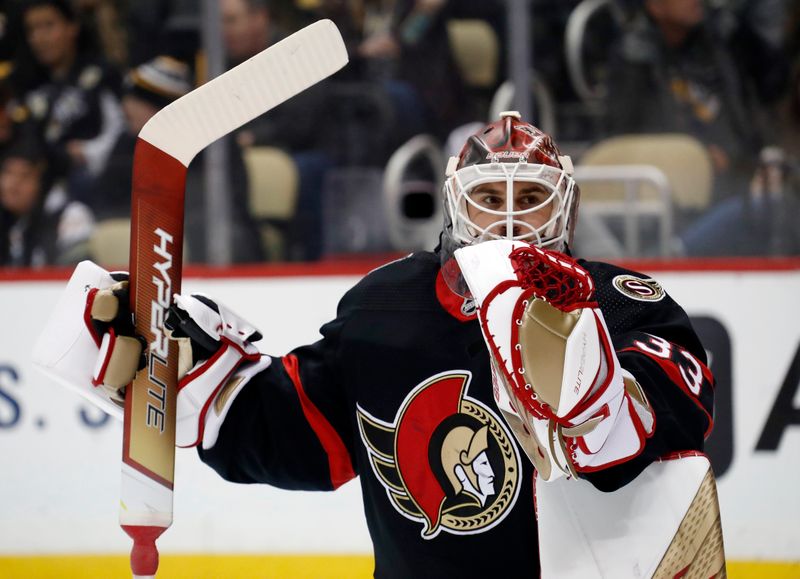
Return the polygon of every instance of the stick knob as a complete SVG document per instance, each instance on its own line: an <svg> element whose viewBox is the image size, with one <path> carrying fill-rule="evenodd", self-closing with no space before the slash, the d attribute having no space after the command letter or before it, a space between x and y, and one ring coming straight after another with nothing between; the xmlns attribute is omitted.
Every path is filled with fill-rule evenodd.
<svg viewBox="0 0 800 579"><path fill-rule="evenodd" d="M167 527L131 525L122 525L123 530L132 538L134 543L131 551L130 560L131 568L134 578L141 579L151 579L155 577L159 562L159 554L155 542L158 537L166 530Z"/></svg>

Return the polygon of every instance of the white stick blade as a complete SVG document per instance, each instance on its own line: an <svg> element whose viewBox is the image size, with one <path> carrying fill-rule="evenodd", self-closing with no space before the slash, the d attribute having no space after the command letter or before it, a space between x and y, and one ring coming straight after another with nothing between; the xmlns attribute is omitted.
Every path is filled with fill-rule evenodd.
<svg viewBox="0 0 800 579"><path fill-rule="evenodd" d="M139 136L187 166L197 153L214 141L334 73L348 62L347 52L339 30L331 20L320 20L269 47L257 55L205 84L160 110L142 129Z"/></svg>

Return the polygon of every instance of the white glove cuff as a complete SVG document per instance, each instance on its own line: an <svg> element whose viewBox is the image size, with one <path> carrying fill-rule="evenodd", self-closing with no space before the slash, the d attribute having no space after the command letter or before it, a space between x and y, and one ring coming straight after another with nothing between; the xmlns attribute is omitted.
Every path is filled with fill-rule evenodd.
<svg viewBox="0 0 800 579"><path fill-rule="evenodd" d="M196 446L203 439L206 414L220 391L229 384L230 377L243 361L258 362L262 355L254 345L247 343L243 348L223 336L223 346L209 359L199 363L180 380L178 385L176 431L176 445L180 447Z"/></svg>
<svg viewBox="0 0 800 579"><path fill-rule="evenodd" d="M596 415L602 419L586 434L567 439L572 451L572 460L580 472L591 472L607 468L634 458L644 447L645 439L653 433L655 422L654 414L639 384L629 372L619 369L614 380L622 383L622 387L616 386L612 389L616 392L613 399L604 404ZM564 429L562 433L566 438L580 430L580 425L572 429Z"/></svg>

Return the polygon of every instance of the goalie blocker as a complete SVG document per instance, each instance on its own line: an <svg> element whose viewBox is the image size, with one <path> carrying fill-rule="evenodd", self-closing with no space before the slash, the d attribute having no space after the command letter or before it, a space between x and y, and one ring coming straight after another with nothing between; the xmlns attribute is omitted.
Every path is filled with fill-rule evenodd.
<svg viewBox="0 0 800 579"><path fill-rule="evenodd" d="M128 307L127 272L110 273L90 261L84 261L77 266L52 319L35 350L35 362L51 375L119 420L123 418L125 389L137 371L146 365L142 338L134 334L133 316ZM233 401L252 376L270 365L271 357L261 354L252 342L260 340L261 335L256 328L225 307L200 294L174 296L174 304L164 322L170 338L178 342L179 377L177 403L176 445L180 447L202 446L207 449L214 445L221 425Z"/></svg>

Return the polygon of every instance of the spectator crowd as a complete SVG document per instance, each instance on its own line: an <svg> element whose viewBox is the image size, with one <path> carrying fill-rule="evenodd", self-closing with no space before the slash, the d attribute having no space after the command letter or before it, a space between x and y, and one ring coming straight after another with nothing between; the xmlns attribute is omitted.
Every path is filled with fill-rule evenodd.
<svg viewBox="0 0 800 579"><path fill-rule="evenodd" d="M681 133L700 141L714 170L711 198L700 208L676 212L673 255L699 256L800 255L800 1L791 0L608 0L583 32L584 74L595 85L595 98L589 103L576 88L565 51L566 29L579 0L532 0L530 4L533 75L550 99L554 135L580 165L582 151L612 135ZM219 0L223 45L228 67L235 66L308 23L330 17L342 31L351 61L345 69L246 125L225 141L226 197L230 205L232 262L279 260L311 261L358 247L330 247L324 231L342 224L331 221L330 208L343 188L351 199L381 196L381 181L363 176L381 174L395 151L417 134L430 135L445 151L448 138L473 123L489 120L491 106L507 76L505 1L497 0ZM70 264L91 255L89 239L104 220L129 218L133 151L138 130L160 109L207 79L197 0L5 0L0 2L0 267L35 267ZM277 148L289 156L298 174L292 213L281 225L279 250L272 247L260 221L251 212L252 181L245 158L249 149ZM210 231L206 206L203 153L191 164L187 180L186 249L189 262L207 262ZM490 77L478 82L456 50L454 22L481 22L499 46ZM411 167L410 180L438 182L440 167ZM534 122L547 104L534 92ZM384 245L360 250L393 249ZM617 233L613 220L606 231Z"/></svg>

